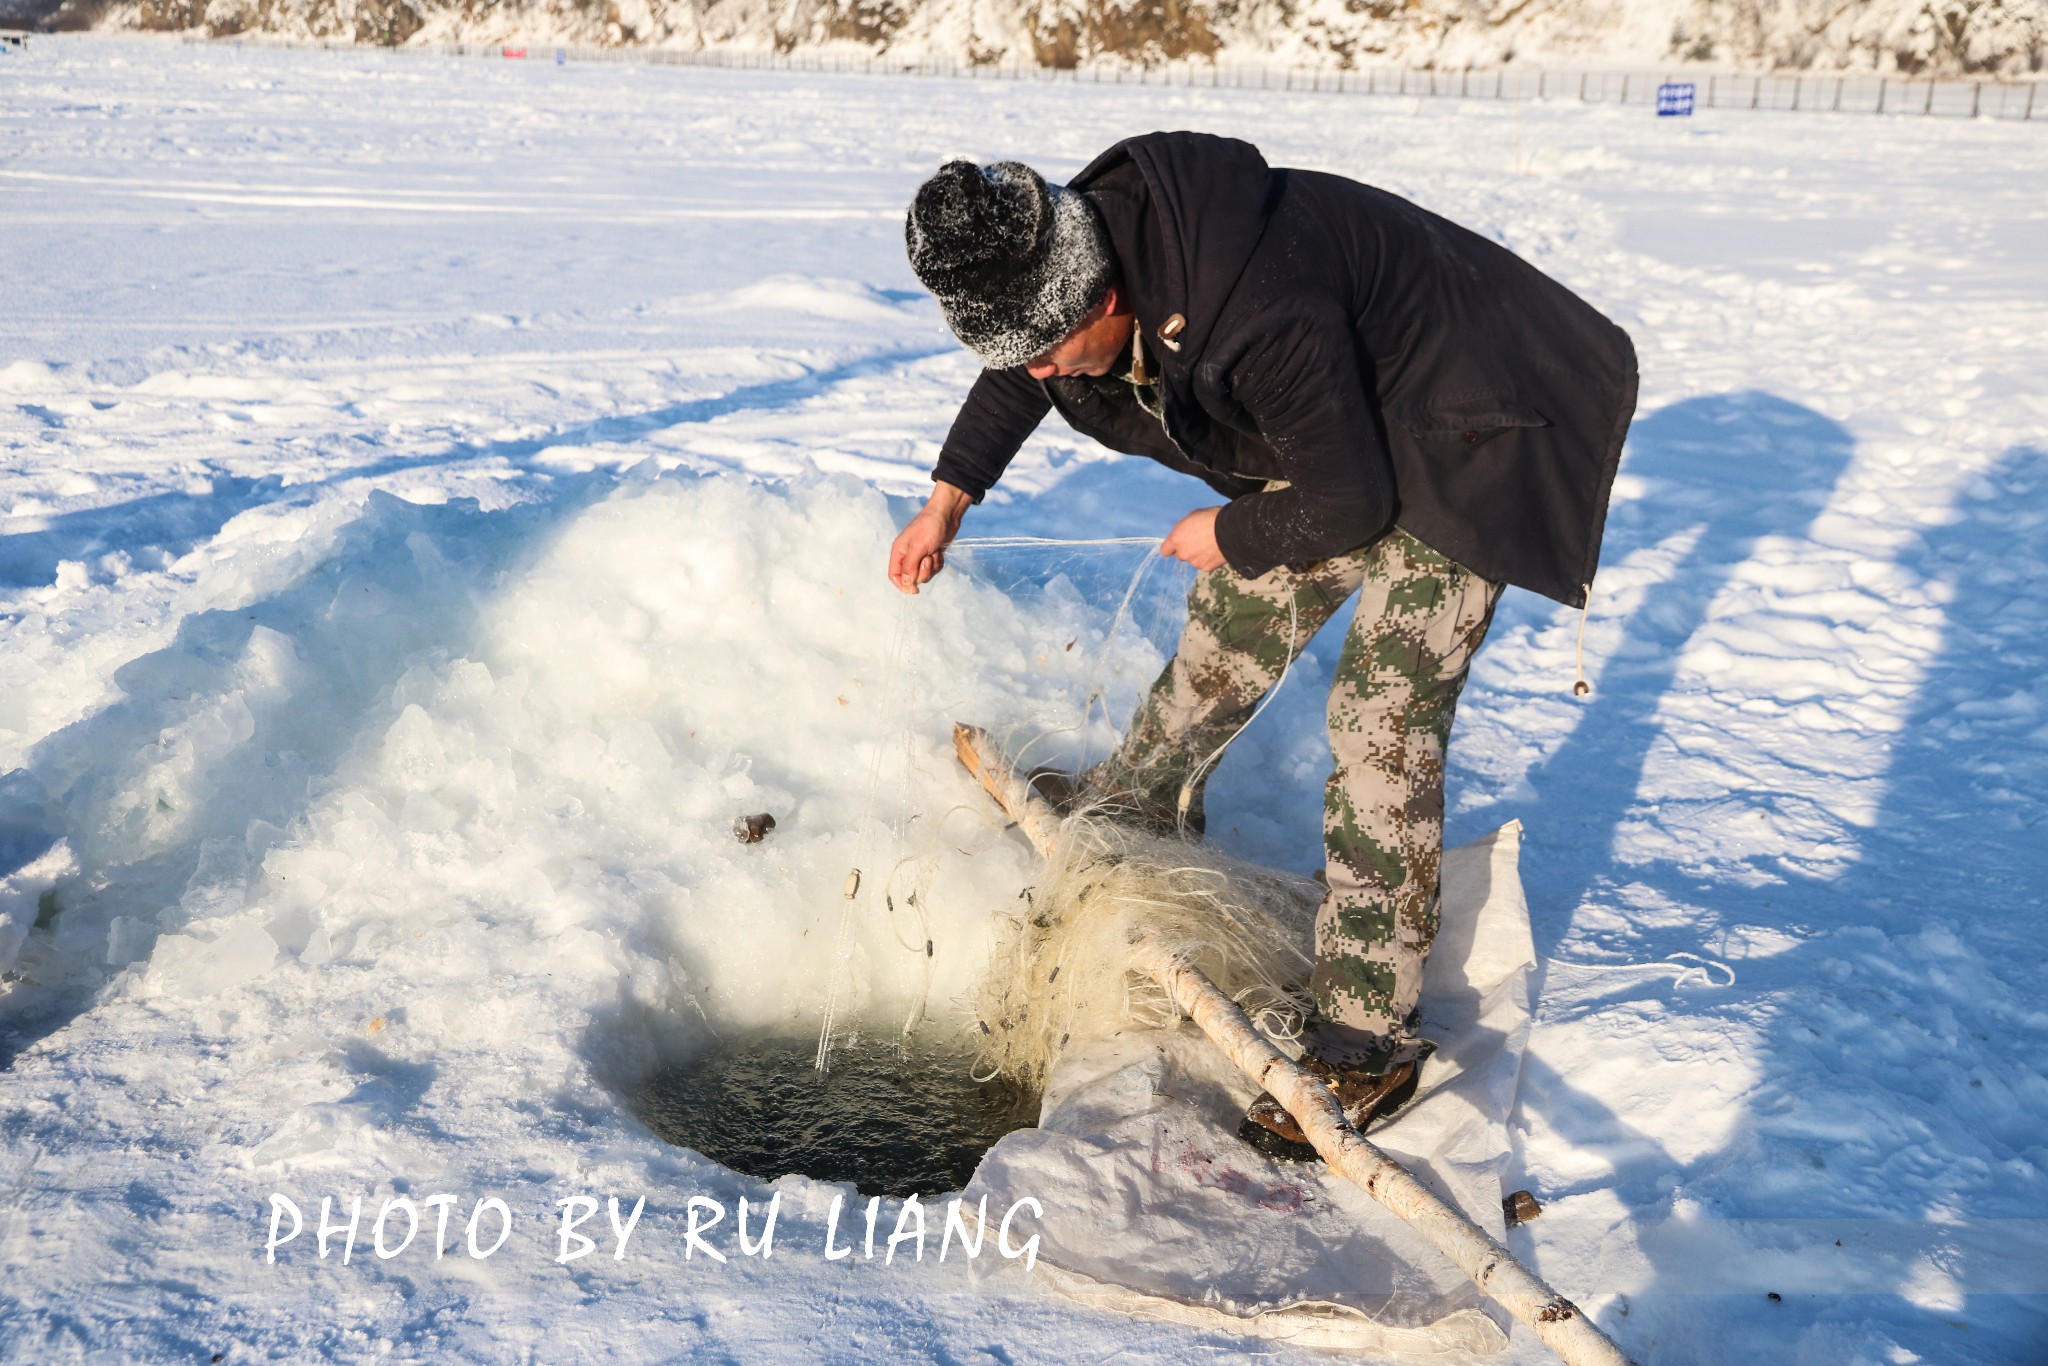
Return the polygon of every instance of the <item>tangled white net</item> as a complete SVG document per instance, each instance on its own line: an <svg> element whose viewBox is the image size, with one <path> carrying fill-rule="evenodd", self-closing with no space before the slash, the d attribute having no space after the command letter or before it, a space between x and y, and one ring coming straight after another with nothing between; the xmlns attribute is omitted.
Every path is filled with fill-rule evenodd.
<svg viewBox="0 0 2048 1366"><path fill-rule="evenodd" d="M1232 996L1270 1037L1296 1037L1306 1012L1312 921L1322 890L1314 881L1235 860L1176 838L1146 834L1113 820L1110 807L1097 807L1066 818L1055 853L1036 885L1025 892L1023 912L1003 931L971 1003L980 1076L1003 1076L1038 1091L1065 1047L1125 1029L1171 1026L1180 1015L1163 990L1135 965L1134 948L1142 941L1177 952Z"/></svg>

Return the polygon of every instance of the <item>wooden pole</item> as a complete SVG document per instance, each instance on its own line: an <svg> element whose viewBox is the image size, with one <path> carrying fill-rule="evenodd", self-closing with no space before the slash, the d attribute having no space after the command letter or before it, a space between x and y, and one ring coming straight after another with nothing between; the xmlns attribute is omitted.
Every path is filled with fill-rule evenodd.
<svg viewBox="0 0 2048 1366"><path fill-rule="evenodd" d="M1441 1198L1349 1124L1332 1090L1261 1035L1241 1008L1201 972L1166 949L1141 941L1136 950L1143 968L1241 1071L1282 1104L1332 1170L1362 1188L1461 1268L1477 1287L1526 1325L1569 1366L1630 1366L1629 1359L1580 1309L1520 1264L1509 1250ZM979 728L956 723L953 743L961 761L1043 857L1057 853L1060 818L1019 774L993 738Z"/></svg>

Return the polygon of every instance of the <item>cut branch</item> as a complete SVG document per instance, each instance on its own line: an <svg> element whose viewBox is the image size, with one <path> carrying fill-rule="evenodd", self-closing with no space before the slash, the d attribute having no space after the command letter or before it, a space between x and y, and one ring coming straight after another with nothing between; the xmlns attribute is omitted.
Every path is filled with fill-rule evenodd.
<svg viewBox="0 0 2048 1366"><path fill-rule="evenodd" d="M1136 947L1138 963L1246 1076L1270 1093L1293 1116L1312 1145L1334 1171L1365 1190L1453 1262L1482 1290L1528 1327L1569 1366L1629 1366L1627 1357L1581 1310L1516 1261L1510 1251L1432 1191L1349 1124L1329 1087L1282 1053L1255 1028L1242 1009L1202 973L1172 953L1142 941ZM1031 789L993 738L979 728L956 723L953 742L961 761L1043 857L1052 858L1057 851L1061 821L1046 801Z"/></svg>

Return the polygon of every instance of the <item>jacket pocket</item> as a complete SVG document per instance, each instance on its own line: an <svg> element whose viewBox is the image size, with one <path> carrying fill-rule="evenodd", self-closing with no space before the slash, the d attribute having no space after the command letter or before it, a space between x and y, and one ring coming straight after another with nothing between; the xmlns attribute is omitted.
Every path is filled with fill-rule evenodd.
<svg viewBox="0 0 2048 1366"><path fill-rule="evenodd" d="M1410 434L1431 448L1477 446L1505 432L1520 428L1538 428L1551 426L1549 419L1535 409L1515 401L1498 398L1490 398L1453 406L1431 407L1407 414L1401 424Z"/></svg>

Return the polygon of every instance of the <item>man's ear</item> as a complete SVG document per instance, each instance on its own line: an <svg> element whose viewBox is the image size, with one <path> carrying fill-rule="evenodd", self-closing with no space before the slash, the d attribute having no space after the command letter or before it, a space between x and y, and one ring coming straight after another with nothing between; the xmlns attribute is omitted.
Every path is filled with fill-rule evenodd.
<svg viewBox="0 0 2048 1366"><path fill-rule="evenodd" d="M1100 317L1112 317L1128 311L1116 286L1112 284L1106 288L1102 301L1098 306L1097 312Z"/></svg>

